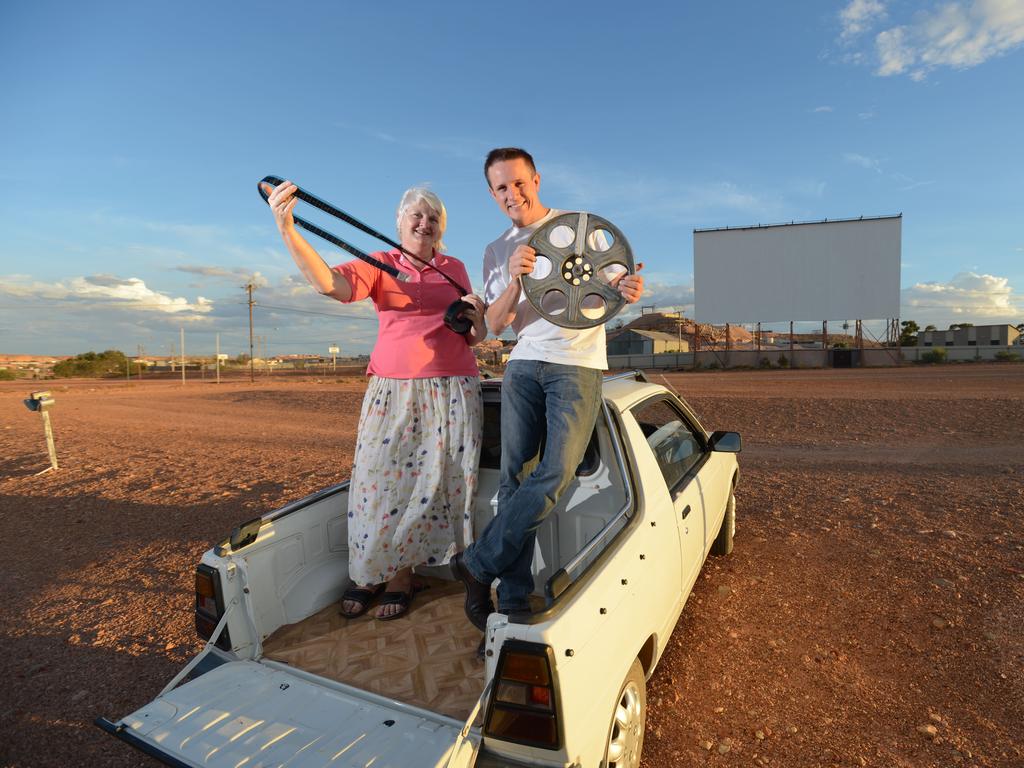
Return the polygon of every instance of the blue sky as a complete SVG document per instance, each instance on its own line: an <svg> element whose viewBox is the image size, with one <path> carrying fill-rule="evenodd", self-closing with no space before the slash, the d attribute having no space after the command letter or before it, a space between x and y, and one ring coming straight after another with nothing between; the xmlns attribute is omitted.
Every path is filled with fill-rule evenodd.
<svg viewBox="0 0 1024 768"><path fill-rule="evenodd" d="M243 283L256 282L256 329L270 353L321 352L336 341L344 354L369 351L377 329L370 304L342 306L309 290L282 245L254 183L265 174L280 174L386 232L393 231L394 208L404 188L427 181L448 205L448 250L464 260L478 288L483 247L508 224L486 191L480 165L492 146L520 145L534 153L542 176L541 197L550 206L599 212L627 234L647 279L647 304L693 312L693 228L903 213L901 317L937 325L1024 321L1024 141L1024 0L665 3L521 3L513 6L478 3L60 3L43 1L0 5L0 180L7 194L0 216L0 352L62 354L110 348L166 354L184 326L188 353L210 354L219 331L223 352L247 352L248 324ZM369 250L377 244L333 222L327 228ZM325 244L314 243L331 264L344 258Z"/></svg>

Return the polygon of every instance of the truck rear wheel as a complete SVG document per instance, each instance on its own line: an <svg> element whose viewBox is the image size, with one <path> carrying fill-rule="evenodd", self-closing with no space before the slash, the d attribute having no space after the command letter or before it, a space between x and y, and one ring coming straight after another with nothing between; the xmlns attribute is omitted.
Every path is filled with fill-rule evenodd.
<svg viewBox="0 0 1024 768"><path fill-rule="evenodd" d="M619 692L611 717L604 763L604 768L635 768L639 766L643 743L646 717L646 698L643 668L638 660L634 660Z"/></svg>
<svg viewBox="0 0 1024 768"><path fill-rule="evenodd" d="M730 495L727 504L726 510L717 536L710 549L710 553L714 555L727 555L731 553L733 549L733 541L735 530L735 519L736 505L734 492L730 491Z"/></svg>

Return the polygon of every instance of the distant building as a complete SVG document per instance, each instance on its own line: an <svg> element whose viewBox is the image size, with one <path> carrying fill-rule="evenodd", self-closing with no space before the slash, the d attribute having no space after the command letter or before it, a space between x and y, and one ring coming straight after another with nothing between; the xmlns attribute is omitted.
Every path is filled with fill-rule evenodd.
<svg viewBox="0 0 1024 768"><path fill-rule="evenodd" d="M52 376L52 370L56 363L69 358L67 355L58 356L25 355L19 354L0 354L0 368L10 370L26 378L42 378Z"/></svg>
<svg viewBox="0 0 1024 768"><path fill-rule="evenodd" d="M1018 343L1021 334L1013 325L985 325L941 331L919 331L918 338L918 347L973 346L1007 346Z"/></svg>
<svg viewBox="0 0 1024 768"><path fill-rule="evenodd" d="M690 347L688 341L664 332L634 329L626 329L617 334L607 342L607 355L645 355L681 352L689 352Z"/></svg>

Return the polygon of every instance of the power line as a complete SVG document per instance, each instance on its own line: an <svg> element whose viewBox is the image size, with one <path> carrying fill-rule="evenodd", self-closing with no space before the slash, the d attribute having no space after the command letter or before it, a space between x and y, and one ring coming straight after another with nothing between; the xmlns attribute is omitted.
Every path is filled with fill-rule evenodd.
<svg viewBox="0 0 1024 768"><path fill-rule="evenodd" d="M321 312L288 307L283 307L256 302L255 305L257 307L310 315L316 315L340 319L351 320L376 321L377 317L369 317L345 314Z"/></svg>

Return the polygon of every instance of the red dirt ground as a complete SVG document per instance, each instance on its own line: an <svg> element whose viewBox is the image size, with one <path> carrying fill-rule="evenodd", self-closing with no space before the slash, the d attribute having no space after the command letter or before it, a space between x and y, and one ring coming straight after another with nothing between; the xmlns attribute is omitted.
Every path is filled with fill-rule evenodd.
<svg viewBox="0 0 1024 768"><path fill-rule="evenodd" d="M1023 766L1024 753L1024 365L975 364L896 369L675 373L666 378L691 402L709 429L736 429L744 435L735 552L728 558L710 558L648 688L649 713L643 766ZM47 463L40 418L20 405L34 382L0 383L0 538L5 559L0 589L0 766L148 766L157 764L92 726L95 716L121 717L149 700L200 647L192 626L192 573L201 553L239 522L348 476L363 380L326 381L191 382L48 382L58 401L52 414L61 470L35 476Z"/></svg>

